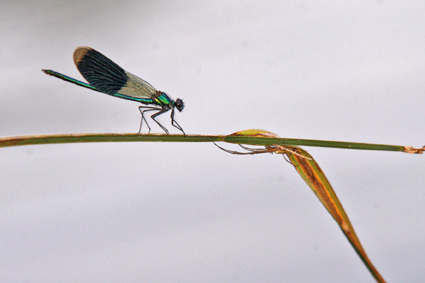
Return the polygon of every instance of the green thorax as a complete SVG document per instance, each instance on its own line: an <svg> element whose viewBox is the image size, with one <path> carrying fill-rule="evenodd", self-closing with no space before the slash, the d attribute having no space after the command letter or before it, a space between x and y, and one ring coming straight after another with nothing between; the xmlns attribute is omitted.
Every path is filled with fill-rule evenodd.
<svg viewBox="0 0 425 283"><path fill-rule="evenodd" d="M162 106L173 106L174 102L172 99L170 99L166 93L159 91L157 91L156 96L155 94L152 98L152 104L156 104Z"/></svg>

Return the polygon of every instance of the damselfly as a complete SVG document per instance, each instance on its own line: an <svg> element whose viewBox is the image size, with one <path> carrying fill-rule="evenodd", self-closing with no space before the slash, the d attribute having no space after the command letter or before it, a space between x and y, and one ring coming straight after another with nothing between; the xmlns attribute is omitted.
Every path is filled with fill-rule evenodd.
<svg viewBox="0 0 425 283"><path fill-rule="evenodd" d="M156 111L151 117L168 135L168 130L155 118L171 110L171 124L185 134L182 128L174 118L174 110L182 111L184 107L182 99L173 100L164 92L156 90L152 85L140 78L126 71L111 60L99 52L89 47L78 47L74 52L74 61L78 70L88 83L83 82L72 78L52 70L41 70L47 74L53 76L71 83L113 96L138 102L144 104L153 106L138 106L142 116L139 130L139 134L144 120L150 132L151 130L144 115L145 112Z"/></svg>

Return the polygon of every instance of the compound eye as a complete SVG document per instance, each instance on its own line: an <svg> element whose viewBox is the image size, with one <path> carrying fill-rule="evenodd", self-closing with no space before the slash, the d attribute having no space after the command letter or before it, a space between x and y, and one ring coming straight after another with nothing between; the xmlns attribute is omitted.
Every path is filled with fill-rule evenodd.
<svg viewBox="0 0 425 283"><path fill-rule="evenodd" d="M180 111L182 111L184 107L184 104L182 100L181 99L177 99L175 103L176 108Z"/></svg>

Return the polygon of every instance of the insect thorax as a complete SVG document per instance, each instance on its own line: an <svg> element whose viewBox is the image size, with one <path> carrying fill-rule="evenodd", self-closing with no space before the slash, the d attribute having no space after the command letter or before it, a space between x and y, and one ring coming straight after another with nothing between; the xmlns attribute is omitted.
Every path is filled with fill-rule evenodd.
<svg viewBox="0 0 425 283"><path fill-rule="evenodd" d="M163 92L159 91L158 90L154 97L152 97L152 100L157 104L161 106L172 106L173 102L173 100L169 98L167 94Z"/></svg>

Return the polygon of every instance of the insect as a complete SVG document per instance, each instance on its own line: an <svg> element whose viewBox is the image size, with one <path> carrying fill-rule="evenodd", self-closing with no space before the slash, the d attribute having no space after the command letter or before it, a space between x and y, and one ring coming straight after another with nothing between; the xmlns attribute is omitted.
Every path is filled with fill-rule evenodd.
<svg viewBox="0 0 425 283"><path fill-rule="evenodd" d="M145 112L156 111L151 117L168 135L169 132L156 118L160 115L165 113L171 110L171 124L178 129L185 135L184 131L174 118L174 112L176 108L180 112L184 109L184 104L182 99L173 100L164 92L156 90L152 85L140 78L126 71L111 60L99 52L89 47L78 47L74 52L73 57L75 65L81 74L89 83L86 83L72 78L52 70L43 69L42 71L47 74L74 84L96 91L117 97L142 103L150 106L139 106L142 118L140 125L139 134L144 120L149 130L149 134L151 130L145 117Z"/></svg>

